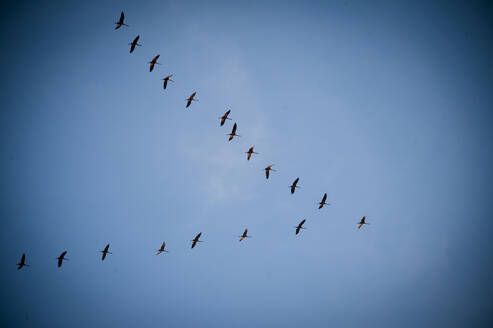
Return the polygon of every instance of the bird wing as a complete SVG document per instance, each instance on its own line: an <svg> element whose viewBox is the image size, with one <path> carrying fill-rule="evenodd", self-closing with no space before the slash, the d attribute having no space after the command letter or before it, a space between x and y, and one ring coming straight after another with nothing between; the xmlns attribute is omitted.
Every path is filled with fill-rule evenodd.
<svg viewBox="0 0 493 328"><path fill-rule="evenodd" d="M163 81L163 89L166 89L168 80L167 78L163 79L164 83Z"/></svg>
<svg viewBox="0 0 493 328"><path fill-rule="evenodd" d="M107 244L105 247L104 252L108 252L110 245L111 244Z"/></svg>
<svg viewBox="0 0 493 328"><path fill-rule="evenodd" d="M136 45L134 44L136 43L132 43L131 45L130 52L131 54L134 50Z"/></svg>
<svg viewBox="0 0 493 328"><path fill-rule="evenodd" d="M236 134L237 126L237 125L235 122L232 130L232 133L230 134L235 135Z"/></svg>
<svg viewBox="0 0 493 328"><path fill-rule="evenodd" d="M23 253L21 258L21 262L20 263L24 264L25 263L25 259L26 257L25 253Z"/></svg>
<svg viewBox="0 0 493 328"><path fill-rule="evenodd" d="M102 252L102 260L103 262L107 254L106 252Z"/></svg>
<svg viewBox="0 0 493 328"><path fill-rule="evenodd" d="M247 160L249 160L251 156L252 152L250 151L248 152L247 153Z"/></svg>
<svg viewBox="0 0 493 328"><path fill-rule="evenodd" d="M189 99L187 101L186 107L187 109L190 105L192 101L193 100Z"/></svg>
<svg viewBox="0 0 493 328"><path fill-rule="evenodd" d="M122 24L123 24L124 20L124 12L122 11L120 16L119 23Z"/></svg>
<svg viewBox="0 0 493 328"><path fill-rule="evenodd" d="M299 180L299 178L295 178L297 179L293 182L293 186L296 186Z"/></svg>
<svg viewBox="0 0 493 328"><path fill-rule="evenodd" d="M63 262L63 258L61 257L59 258L58 259L58 267L61 267Z"/></svg>
<svg viewBox="0 0 493 328"><path fill-rule="evenodd" d="M161 249L165 250L164 249L166 244L164 240L161 247Z"/></svg>
<svg viewBox="0 0 493 328"><path fill-rule="evenodd" d="M221 119L220 124L220 126L223 126L225 122L226 118L224 115Z"/></svg>
<svg viewBox="0 0 493 328"><path fill-rule="evenodd" d="M65 251L59 256L63 259L67 252L68 251Z"/></svg>
<svg viewBox="0 0 493 328"><path fill-rule="evenodd" d="M322 203L326 203L325 202L327 198L327 194L325 193L322 200Z"/></svg>
<svg viewBox="0 0 493 328"><path fill-rule="evenodd" d="M300 227L303 226L304 222L305 224L306 219L303 219L300 223Z"/></svg>
<svg viewBox="0 0 493 328"><path fill-rule="evenodd" d="M266 178L267 180L269 177L270 170L266 168L265 170Z"/></svg>
<svg viewBox="0 0 493 328"><path fill-rule="evenodd" d="M133 43L137 44L140 37L140 35L137 35L133 41Z"/></svg>
<svg viewBox="0 0 493 328"><path fill-rule="evenodd" d="M152 61L155 62L157 62L157 59L161 56L159 54L155 56Z"/></svg>
<svg viewBox="0 0 493 328"><path fill-rule="evenodd" d="M191 248L193 249L195 246L197 242L197 240L193 240Z"/></svg>
<svg viewBox="0 0 493 328"><path fill-rule="evenodd" d="M155 64L154 62L150 62L150 71L151 73L153 69Z"/></svg>

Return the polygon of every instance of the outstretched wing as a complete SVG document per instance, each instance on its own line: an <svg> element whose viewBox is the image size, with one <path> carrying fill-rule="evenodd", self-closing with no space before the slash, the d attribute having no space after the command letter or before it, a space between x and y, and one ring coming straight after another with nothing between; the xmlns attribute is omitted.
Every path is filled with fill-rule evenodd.
<svg viewBox="0 0 493 328"><path fill-rule="evenodd" d="M168 80L168 78L164 78L166 79L163 79L163 89L166 89Z"/></svg>

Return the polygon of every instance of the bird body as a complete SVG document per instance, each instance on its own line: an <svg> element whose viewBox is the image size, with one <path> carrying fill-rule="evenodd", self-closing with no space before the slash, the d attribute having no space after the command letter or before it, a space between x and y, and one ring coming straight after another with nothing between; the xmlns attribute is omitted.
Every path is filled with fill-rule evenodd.
<svg viewBox="0 0 493 328"><path fill-rule="evenodd" d="M191 105L192 101L197 101L199 100L195 99L194 98L196 94L196 92L193 92L187 100L186 98L187 102L186 107L187 108Z"/></svg>
<svg viewBox="0 0 493 328"><path fill-rule="evenodd" d="M290 187L291 189L291 194L294 194L296 188L300 188L297 186L298 180L299 182L299 178L300 177L296 178Z"/></svg>
<svg viewBox="0 0 493 328"><path fill-rule="evenodd" d="M152 69L153 71L155 65L160 63L157 62L157 61L160 56L159 54L157 55L149 62L150 66L150 72L152 72Z"/></svg>
<svg viewBox="0 0 493 328"><path fill-rule="evenodd" d="M124 24L124 12L122 11L118 22L115 22L116 26L115 25L115 30L120 28L122 26L127 26L128 28L128 25L126 24Z"/></svg>
<svg viewBox="0 0 493 328"><path fill-rule="evenodd" d="M131 43L128 44L131 45L130 52L131 53L133 52L136 46L141 46L141 44L138 44L138 41L140 37L140 35L137 35Z"/></svg>
<svg viewBox="0 0 493 328"><path fill-rule="evenodd" d="M168 81L173 82L175 81L171 80L171 77L174 75L170 74L172 75L169 75L164 78L163 79L163 89L166 89Z"/></svg>
<svg viewBox="0 0 493 328"><path fill-rule="evenodd" d="M26 266L30 266L26 264L25 261L26 257L25 253L23 253L20 261L17 265L18 266L18 270L19 270L23 267Z"/></svg>
<svg viewBox="0 0 493 328"><path fill-rule="evenodd" d="M199 240L199 239L201 235L201 231L200 233L196 235L194 239L192 240L192 244L191 248L193 249L198 242L203 242Z"/></svg>

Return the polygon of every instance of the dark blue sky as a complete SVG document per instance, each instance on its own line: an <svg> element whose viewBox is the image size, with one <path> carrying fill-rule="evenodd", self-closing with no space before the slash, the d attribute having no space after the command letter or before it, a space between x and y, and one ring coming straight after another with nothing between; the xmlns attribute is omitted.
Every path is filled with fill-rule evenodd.
<svg viewBox="0 0 493 328"><path fill-rule="evenodd" d="M490 327L493 323L492 244L488 225L492 218L488 203L492 197L493 9L492 2L410 1L245 2L185 1L77 1L43 2L11 1L3 4L0 21L2 42L0 136L1 143L0 226L0 325L7 327L191 327L356 327ZM112 30L121 10L125 11L129 27ZM228 144L226 136L235 121L241 137ZM31 266L18 272L15 265L24 251ZM142 45L129 55L128 43L139 33ZM98 251L110 242L112 254L102 263ZM199 101L185 111L185 99L195 90ZM217 119L230 107L232 120L220 127ZM273 162L277 170L267 181L261 169ZM149 73L147 63L158 53L162 64ZM58 270L55 258L65 249L69 260ZM190 240L200 231L205 242L190 250ZM163 91L161 78L172 72L175 82ZM295 236L293 226L306 217L306 230ZM326 191L331 206L318 210L317 203ZM252 145L260 153L247 162L244 152ZM154 256L163 240L167 242L169 254ZM237 237L247 227L253 238L239 243ZM291 196L288 186L298 176L300 188ZM357 222L365 214L370 224L358 231Z"/></svg>

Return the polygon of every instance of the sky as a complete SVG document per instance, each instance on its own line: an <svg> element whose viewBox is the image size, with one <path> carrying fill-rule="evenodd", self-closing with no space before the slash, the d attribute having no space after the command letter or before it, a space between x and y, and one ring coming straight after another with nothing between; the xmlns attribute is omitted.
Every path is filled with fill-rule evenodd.
<svg viewBox="0 0 493 328"><path fill-rule="evenodd" d="M487 227L493 218L488 205L492 195L493 9L492 1L333 1L6 1L0 13L1 58L0 163L0 326L11 327L232 327L440 327L490 327L493 323L492 241ZM129 27L113 30L122 9ZM141 46L130 55L128 43L139 34ZM226 141L234 121L242 138ZM102 263L99 252L108 242L112 253ZM68 260L58 269L55 258L66 249ZM185 110L185 99L196 90L198 100ZM204 242L191 249L190 240L200 231ZM220 128L218 119L229 108L231 120ZM174 81L163 91L161 78L172 73ZM331 205L319 210L317 205L325 192ZM148 63L158 53L160 64L150 73ZM288 186L299 176L299 189L291 196ZM306 229L296 236L293 228L304 218ZM259 153L247 162L245 153L251 145ZM266 181L263 169L270 163L276 169ZM30 267L15 268L23 252ZM164 240L170 253L154 255ZM239 242L238 237L247 227L252 238ZM364 214L369 224L358 230L357 224Z"/></svg>

